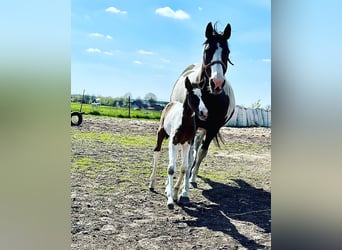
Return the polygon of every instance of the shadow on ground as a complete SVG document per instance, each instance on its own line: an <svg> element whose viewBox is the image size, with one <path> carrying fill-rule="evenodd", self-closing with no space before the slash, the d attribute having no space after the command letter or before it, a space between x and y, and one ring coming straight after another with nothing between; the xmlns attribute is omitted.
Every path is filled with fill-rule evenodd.
<svg viewBox="0 0 342 250"><path fill-rule="evenodd" d="M182 207L184 211L196 220L182 221L193 227L206 227L211 230L216 231L220 231L232 237L236 240L243 246L249 249L260 249L265 247L257 243L253 240L245 236L244 231L246 230L240 230L231 222L236 221L240 221L248 225L249 228L254 225L258 226L263 233L270 233L271 229L271 194L263 189L258 189L253 187L246 182L240 179L233 180L236 185L228 185L213 181L199 176L202 180L210 185L211 189L202 191L203 196L208 199L211 203L210 205L202 203L195 203L193 202L189 205Z"/></svg>

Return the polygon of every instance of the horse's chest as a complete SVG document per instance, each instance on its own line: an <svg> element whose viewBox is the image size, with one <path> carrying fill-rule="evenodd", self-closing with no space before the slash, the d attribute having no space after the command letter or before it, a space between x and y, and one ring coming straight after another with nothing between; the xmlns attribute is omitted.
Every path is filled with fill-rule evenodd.
<svg viewBox="0 0 342 250"><path fill-rule="evenodd" d="M194 122L187 124L183 124L178 128L177 128L173 137L173 144L179 144L177 143L183 144L187 142L189 142L194 138L196 131Z"/></svg>
<svg viewBox="0 0 342 250"><path fill-rule="evenodd" d="M217 117L217 118L222 116L224 117L227 113L229 106L229 97L226 95L223 94L219 96L208 95L208 97L204 99L203 100L205 104L208 109L208 115L213 117Z"/></svg>

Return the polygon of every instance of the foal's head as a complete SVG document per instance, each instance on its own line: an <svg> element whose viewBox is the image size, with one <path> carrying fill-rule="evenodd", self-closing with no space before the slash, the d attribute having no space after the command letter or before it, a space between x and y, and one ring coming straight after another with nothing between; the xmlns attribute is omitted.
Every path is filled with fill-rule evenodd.
<svg viewBox="0 0 342 250"><path fill-rule="evenodd" d="M201 93L201 89L198 86L194 87L191 83L187 76L185 82L185 86L187 90L186 102L189 107L195 114L200 120L206 120L208 115L208 111L202 99Z"/></svg>
<svg viewBox="0 0 342 250"><path fill-rule="evenodd" d="M211 21L206 28L205 35L207 39L204 44L203 61L202 65L205 75L209 81L210 85L210 92L213 94L220 94L225 83L225 78L224 76L227 70L228 66L228 62L232 64L229 58L230 51L228 47L228 40L231 34L231 28L230 23L226 26L223 33L219 33L216 28L213 28Z"/></svg>

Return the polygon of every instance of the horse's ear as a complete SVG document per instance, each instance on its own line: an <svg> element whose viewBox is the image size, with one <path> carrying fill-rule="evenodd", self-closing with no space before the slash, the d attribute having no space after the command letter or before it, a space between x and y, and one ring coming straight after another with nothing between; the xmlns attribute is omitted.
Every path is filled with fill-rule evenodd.
<svg viewBox="0 0 342 250"><path fill-rule="evenodd" d="M192 89L192 85L188 77L186 77L185 82L185 86L188 91L191 91Z"/></svg>
<svg viewBox="0 0 342 250"><path fill-rule="evenodd" d="M231 35L231 24L230 26L229 22L225 28L223 36L227 41L230 37Z"/></svg>
<svg viewBox="0 0 342 250"><path fill-rule="evenodd" d="M213 35L213 27L211 22L210 21L207 25L205 35L207 39L208 37L208 39L212 37Z"/></svg>

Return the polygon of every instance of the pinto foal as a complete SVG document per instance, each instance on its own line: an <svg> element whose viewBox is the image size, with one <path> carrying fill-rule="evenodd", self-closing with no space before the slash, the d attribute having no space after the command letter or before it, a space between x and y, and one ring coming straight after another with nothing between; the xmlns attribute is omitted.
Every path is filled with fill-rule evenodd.
<svg viewBox="0 0 342 250"><path fill-rule="evenodd" d="M169 209L174 209L174 201L177 201L178 197L178 192L183 178L188 169L189 150L197 129L195 121L195 115L201 120L205 120L208 115L208 111L201 98L201 90L197 87L192 86L190 81L187 77L185 80L185 85L187 92L183 103L175 101L168 103L164 109L161 116L159 128L157 134L157 143L154 149L153 165L153 169L151 174L149 187L152 192L154 189L156 174L157 162L160 156L160 152L163 140L166 138L170 137L168 146L169 154L169 162L167 170L168 175L166 183L167 205ZM173 176L176 170L177 146L180 143L182 147L181 155L182 159L182 165L180 174L174 188L173 187ZM185 181L181 197L189 197L189 183Z"/></svg>

